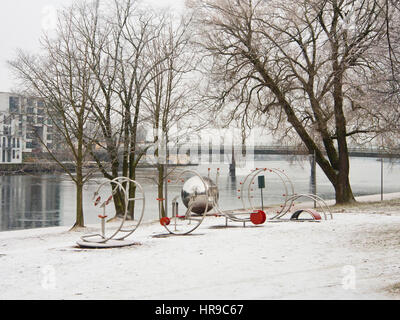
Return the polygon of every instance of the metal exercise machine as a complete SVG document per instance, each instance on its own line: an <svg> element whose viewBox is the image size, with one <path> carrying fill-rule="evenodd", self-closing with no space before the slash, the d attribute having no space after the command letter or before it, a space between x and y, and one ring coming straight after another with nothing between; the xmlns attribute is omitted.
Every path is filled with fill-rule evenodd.
<svg viewBox="0 0 400 320"><path fill-rule="evenodd" d="M113 180L102 183L94 194L93 198L94 206L102 209L102 213L98 216L101 220L101 233L90 234L82 236L80 241L77 242L79 247L88 248L105 248L129 246L135 244L135 242L131 240L127 240L138 228L142 221L145 209L145 195L142 186L137 182L125 177L120 177ZM124 205L124 215L118 228L109 235L106 235L106 220L108 217L106 212L107 207L113 202L113 199L118 190L123 195ZM143 201L143 205L138 218L133 221L129 221L129 226L126 226L129 209L131 203L135 203L137 201ZM130 184L135 185L137 194L139 190L140 197L129 198L129 193L125 187ZM111 186L111 194L106 186Z"/></svg>
<svg viewBox="0 0 400 320"><path fill-rule="evenodd" d="M266 214L260 210L238 210L222 211L219 205L219 191L217 186L220 173L218 168L215 183L210 177L210 169L207 177L203 177L195 171L187 170L181 173L175 183L184 183L182 187L181 194L174 197L172 204L172 217L162 216L162 204L166 199L157 199L159 202L160 223L165 227L170 234L181 235L186 235L191 233L199 227L206 216L224 216L226 219L226 225L228 225L228 221L239 222L245 225L250 222L256 225L263 224L266 220ZM183 203L186 208L186 212L183 216L178 215L178 200L180 196ZM187 174L191 174L193 176L186 181L182 177ZM211 213L212 209L216 212Z"/></svg>
<svg viewBox="0 0 400 320"><path fill-rule="evenodd" d="M283 170L275 168L257 168L245 177L244 181L240 183L241 185L240 193L239 197L242 201L243 207L244 209L249 208L256 211L256 207L253 200L254 198L253 192L256 178L261 174L272 174L278 177L281 182L285 192L282 196L282 203L274 213L274 214L268 221L321 221L323 216L324 220L333 219L333 215L329 207L325 201L317 195L309 194L299 194L295 193L294 187L293 183L287 174ZM295 202L301 198L306 198L313 201L319 209L319 213L314 209L302 209L296 210L293 214L292 212L295 207ZM305 212L309 217L309 219L299 218ZM284 215L292 214L289 220L287 219L283 219Z"/></svg>

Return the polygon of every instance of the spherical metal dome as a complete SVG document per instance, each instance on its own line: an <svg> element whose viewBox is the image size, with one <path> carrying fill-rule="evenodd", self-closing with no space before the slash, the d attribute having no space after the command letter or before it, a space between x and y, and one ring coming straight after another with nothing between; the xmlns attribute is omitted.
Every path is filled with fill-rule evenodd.
<svg viewBox="0 0 400 320"><path fill-rule="evenodd" d="M212 180L207 177L202 177L203 182L199 176L194 176L187 181L183 186L181 194L182 201L186 208L189 208L189 203L192 199L193 202L191 211L196 214L204 214L207 206L207 213L213 209L214 201L217 202L219 198L219 191L217 186ZM207 189L209 194L209 199L207 199ZM208 202L208 208L207 205L207 200Z"/></svg>

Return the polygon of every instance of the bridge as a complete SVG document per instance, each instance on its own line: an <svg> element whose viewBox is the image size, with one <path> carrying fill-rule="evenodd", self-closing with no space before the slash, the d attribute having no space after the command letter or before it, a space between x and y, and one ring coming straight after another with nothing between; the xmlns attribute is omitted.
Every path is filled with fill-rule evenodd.
<svg viewBox="0 0 400 320"><path fill-rule="evenodd" d="M233 147L235 154L244 152L248 155L309 155L310 153L306 150L290 146L263 146L259 145L253 146L245 146L237 145ZM400 149L386 150L378 148L371 148L353 147L349 149L349 157L389 158L400 158ZM179 153L187 153L197 152L198 155L207 155L205 154L214 155L221 154L231 155L232 153L232 147L210 145L188 145L179 145L178 150ZM177 149L176 146L169 149L170 153L177 153Z"/></svg>

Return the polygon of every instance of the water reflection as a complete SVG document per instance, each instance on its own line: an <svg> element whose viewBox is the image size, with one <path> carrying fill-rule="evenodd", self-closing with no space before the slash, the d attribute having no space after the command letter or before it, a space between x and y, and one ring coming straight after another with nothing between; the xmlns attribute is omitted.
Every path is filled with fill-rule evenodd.
<svg viewBox="0 0 400 320"><path fill-rule="evenodd" d="M72 226L75 221L75 187L73 182L60 176L0 176L0 231L58 226ZM237 168L237 177L229 177L229 166L225 164L204 164L195 167L177 168L170 177L172 181L176 180L181 170L196 170L202 175L206 177L209 173L207 168L211 168L210 178L215 180L217 169L221 168L221 174L218 181L219 193L219 202L221 209L228 210L237 209L243 207L242 200L238 199L238 191L241 187L240 183L254 167ZM380 194L381 172L380 162L375 159L363 158L351 159L351 172L350 177L354 195ZM286 157L270 156L262 160L256 161L256 166L262 168L266 167L283 169L292 181L296 193L310 193L310 161L298 162L290 162ZM137 178L144 188L146 197L146 208L144 220L148 221L158 219L157 189L155 184L156 174L155 169L140 169L137 173ZM85 224L98 224L98 209L93 206L93 193L104 179L99 176L87 183L84 189L84 212ZM282 203L282 194L286 193L278 176L266 172L266 188L263 192L263 201L265 205ZM385 193L394 192L399 192L400 167L399 163L390 164L385 162L384 173L384 189ZM326 199L334 199L334 190L331 184L318 166L316 172L316 193ZM178 182L168 185L168 206L170 211L173 197L180 194L182 184ZM253 204L261 206L261 194L256 184L253 195ZM180 202L179 208L185 209Z"/></svg>
<svg viewBox="0 0 400 320"><path fill-rule="evenodd" d="M45 227L58 226L62 224L62 217L60 207L60 199L61 195L60 188L60 180L46 176L4 176L0 178L0 199L1 203L0 226L0 231L37 228Z"/></svg>

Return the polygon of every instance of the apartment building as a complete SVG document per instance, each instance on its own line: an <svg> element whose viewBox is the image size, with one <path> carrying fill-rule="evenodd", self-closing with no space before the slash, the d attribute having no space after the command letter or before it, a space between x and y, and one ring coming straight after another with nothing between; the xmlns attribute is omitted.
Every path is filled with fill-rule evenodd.
<svg viewBox="0 0 400 320"><path fill-rule="evenodd" d="M0 92L0 163L22 163L25 157L31 153L45 151L45 149L41 141L51 148L52 145L52 126L50 120L46 119L45 106L43 101L37 98L25 97L16 94Z"/></svg>

